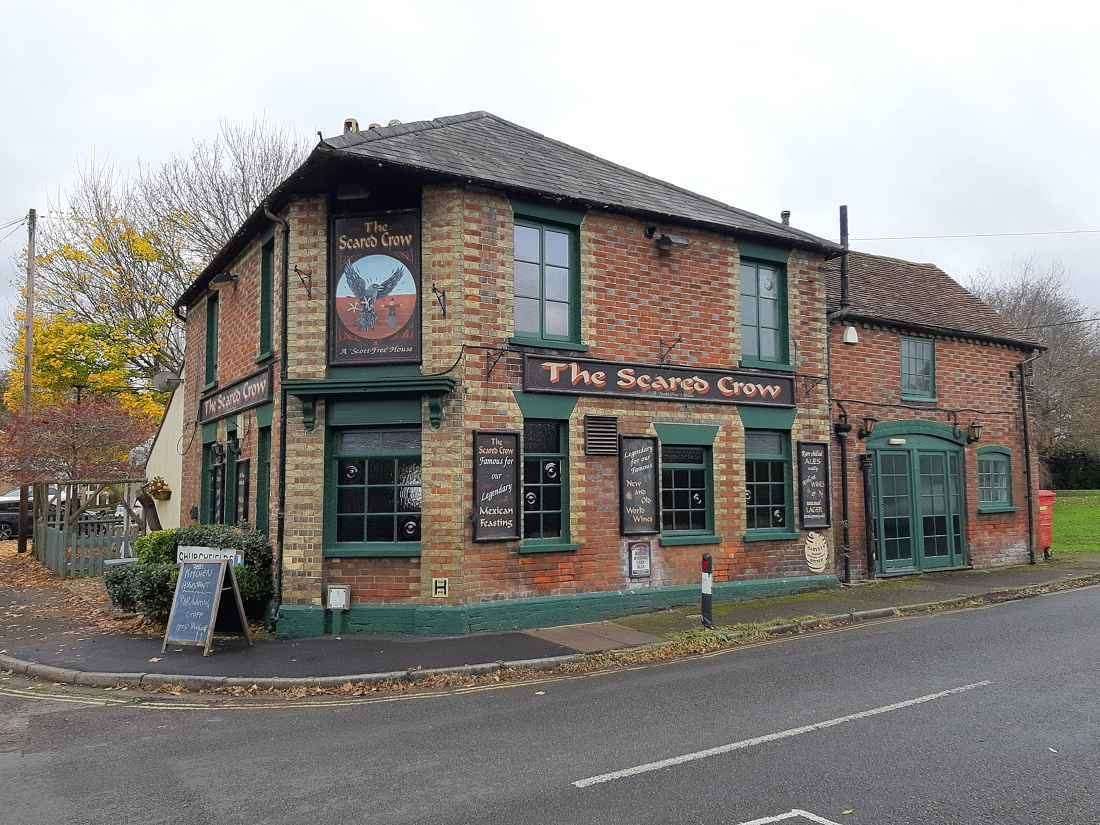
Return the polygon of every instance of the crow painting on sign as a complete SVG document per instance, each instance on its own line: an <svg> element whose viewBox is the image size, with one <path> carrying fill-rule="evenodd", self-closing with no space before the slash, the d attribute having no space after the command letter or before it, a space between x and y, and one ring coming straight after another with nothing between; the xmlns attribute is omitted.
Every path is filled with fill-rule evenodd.
<svg viewBox="0 0 1100 825"><path fill-rule="evenodd" d="M420 362L419 290L419 215L415 212L397 212L368 217L341 217L333 220L332 249L330 363L359 365Z"/></svg>

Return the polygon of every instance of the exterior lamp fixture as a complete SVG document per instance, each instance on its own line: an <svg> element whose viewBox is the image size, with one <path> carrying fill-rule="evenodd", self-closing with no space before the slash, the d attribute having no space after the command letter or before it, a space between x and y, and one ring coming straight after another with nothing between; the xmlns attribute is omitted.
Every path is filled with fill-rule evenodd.
<svg viewBox="0 0 1100 825"><path fill-rule="evenodd" d="M842 340L844 344L851 345L859 344L859 337L855 325L849 324L845 327Z"/></svg>
<svg viewBox="0 0 1100 825"><path fill-rule="evenodd" d="M226 284L235 284L238 280L239 276L230 271L224 271L213 277L209 284L214 287Z"/></svg>
<svg viewBox="0 0 1100 825"><path fill-rule="evenodd" d="M847 413L843 411L840 414L839 418L834 424L834 432L839 436L845 436L852 431L852 426L849 422Z"/></svg>
<svg viewBox="0 0 1100 825"><path fill-rule="evenodd" d="M864 417L862 420L862 424L858 432L858 437L861 439L865 439L871 435L878 420L873 417Z"/></svg>
<svg viewBox="0 0 1100 825"><path fill-rule="evenodd" d="M976 420L972 420L967 429L967 443L974 443L980 440L982 429L982 424Z"/></svg>
<svg viewBox="0 0 1100 825"><path fill-rule="evenodd" d="M686 248L689 244L688 239L681 236L666 234L658 235L655 243L658 250L666 252L670 251L674 247Z"/></svg>

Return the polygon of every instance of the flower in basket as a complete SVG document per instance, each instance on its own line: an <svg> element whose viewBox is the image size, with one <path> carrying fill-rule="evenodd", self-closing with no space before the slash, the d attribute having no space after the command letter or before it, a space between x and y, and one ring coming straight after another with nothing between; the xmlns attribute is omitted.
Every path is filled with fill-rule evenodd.
<svg viewBox="0 0 1100 825"><path fill-rule="evenodd" d="M165 479L159 476L154 476L145 486L145 491L153 498L159 500L166 500L170 498L172 491Z"/></svg>

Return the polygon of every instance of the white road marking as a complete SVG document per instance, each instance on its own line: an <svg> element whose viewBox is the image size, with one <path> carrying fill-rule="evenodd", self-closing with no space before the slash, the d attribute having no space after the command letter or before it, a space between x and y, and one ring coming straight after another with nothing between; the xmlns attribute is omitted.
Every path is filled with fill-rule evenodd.
<svg viewBox="0 0 1100 825"><path fill-rule="evenodd" d="M741 823L738 825L765 825L795 818L801 818L820 825L841 825L836 822L800 809L794 809L791 811L777 816L761 818Z"/></svg>
<svg viewBox="0 0 1100 825"><path fill-rule="evenodd" d="M878 707L845 716L761 736L615 771L575 781L571 784L579 789L662 769L796 736L922 704L992 684L990 681L981 681L892 704Z"/></svg>

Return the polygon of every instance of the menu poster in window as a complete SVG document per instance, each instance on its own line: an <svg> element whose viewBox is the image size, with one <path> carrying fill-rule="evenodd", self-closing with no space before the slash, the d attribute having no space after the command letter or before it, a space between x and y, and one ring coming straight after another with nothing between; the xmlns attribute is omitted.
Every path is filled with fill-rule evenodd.
<svg viewBox="0 0 1100 825"><path fill-rule="evenodd" d="M646 437L622 436L620 440L620 522L622 535L641 535L658 533L660 529L658 456L656 438Z"/></svg>
<svg viewBox="0 0 1100 825"><path fill-rule="evenodd" d="M401 363L419 363L421 359L420 326L420 219L416 210L334 219L331 226L330 273L330 363L336 365L371 365Z"/></svg>
<svg viewBox="0 0 1100 825"><path fill-rule="evenodd" d="M805 529L828 527L830 523L831 500L830 492L828 444L823 442L800 442L798 444L798 461L800 488L800 525Z"/></svg>
<svg viewBox="0 0 1100 825"><path fill-rule="evenodd" d="M474 489L473 537L475 541L499 541L519 539L519 432L475 431L473 445Z"/></svg>

